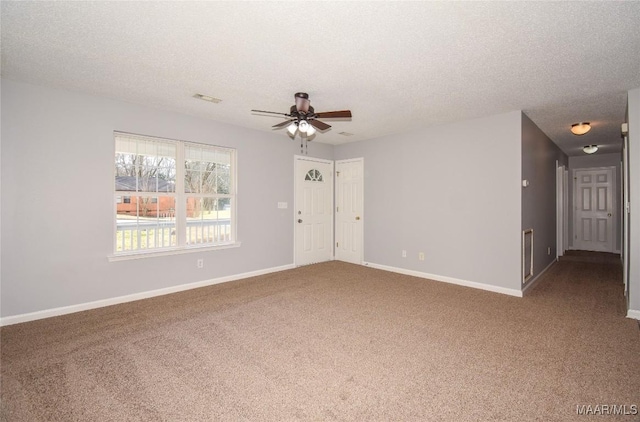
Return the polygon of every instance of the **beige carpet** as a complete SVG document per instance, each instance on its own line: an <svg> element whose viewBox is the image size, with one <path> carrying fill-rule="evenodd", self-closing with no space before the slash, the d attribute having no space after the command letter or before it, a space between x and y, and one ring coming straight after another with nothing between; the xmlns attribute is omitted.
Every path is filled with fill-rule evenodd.
<svg viewBox="0 0 640 422"><path fill-rule="evenodd" d="M637 321L625 318L620 264L615 261L564 260L553 266L528 296L519 298L405 276L338 262L331 262L122 305L1 328L2 421L273 421L277 420L412 421L558 421L590 419L576 414L576 405L627 405L640 405L640 332ZM638 414L603 419L640 420Z"/></svg>

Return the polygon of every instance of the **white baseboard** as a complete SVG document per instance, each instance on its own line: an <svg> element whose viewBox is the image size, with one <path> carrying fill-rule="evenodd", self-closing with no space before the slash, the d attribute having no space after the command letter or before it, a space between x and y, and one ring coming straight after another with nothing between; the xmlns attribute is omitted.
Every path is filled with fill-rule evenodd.
<svg viewBox="0 0 640 422"><path fill-rule="evenodd" d="M368 262L363 262L363 265L378 269L427 279L437 281L469 287L518 297L523 297L523 292L519 290L506 288L482 283L470 281L444 276L426 273L417 271L394 267Z"/></svg>
<svg viewBox="0 0 640 422"><path fill-rule="evenodd" d="M28 313L0 318L0 326L4 326L41 319L73 313L113 305L145 299L183 291L227 282L286 270L295 268L295 264L289 264L283 266L275 267L249 272L175 286L149 291L79 304Z"/></svg>
<svg viewBox="0 0 640 422"><path fill-rule="evenodd" d="M526 283L522 291L523 295L539 281L544 273L554 265L557 261L557 259L555 259L537 275Z"/></svg>
<svg viewBox="0 0 640 422"><path fill-rule="evenodd" d="M640 320L640 310L631 310L631 309L627 311L627 318L629 318L633 319Z"/></svg>

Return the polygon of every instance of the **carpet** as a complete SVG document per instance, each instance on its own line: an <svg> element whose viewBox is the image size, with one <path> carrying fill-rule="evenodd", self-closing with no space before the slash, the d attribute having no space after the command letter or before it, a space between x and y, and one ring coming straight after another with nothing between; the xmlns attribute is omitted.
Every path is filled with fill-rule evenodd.
<svg viewBox="0 0 640 422"><path fill-rule="evenodd" d="M335 261L124 304L1 328L1 421L378 421L392 420L415 421L551 421L584 420L580 406L620 406L627 415L610 416L606 419L639 420L632 407L640 405L640 332L637 321L626 318L619 261L567 260L554 264L527 296L520 298L382 271Z"/></svg>

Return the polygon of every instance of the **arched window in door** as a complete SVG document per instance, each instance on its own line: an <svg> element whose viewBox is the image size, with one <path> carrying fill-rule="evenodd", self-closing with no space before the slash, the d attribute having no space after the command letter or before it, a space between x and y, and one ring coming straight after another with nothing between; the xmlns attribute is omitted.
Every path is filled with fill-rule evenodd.
<svg viewBox="0 0 640 422"><path fill-rule="evenodd" d="M305 177L305 181L323 182L323 177L321 173L316 169L313 169L309 170Z"/></svg>

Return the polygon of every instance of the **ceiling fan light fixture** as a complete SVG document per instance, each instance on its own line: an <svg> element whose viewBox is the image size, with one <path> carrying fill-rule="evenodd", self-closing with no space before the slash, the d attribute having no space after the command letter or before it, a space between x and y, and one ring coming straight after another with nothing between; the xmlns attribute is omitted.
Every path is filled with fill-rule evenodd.
<svg viewBox="0 0 640 422"><path fill-rule="evenodd" d="M587 154L592 154L599 150L597 145L588 145L583 147L583 151Z"/></svg>
<svg viewBox="0 0 640 422"><path fill-rule="evenodd" d="M306 134L311 126L309 124L306 120L301 120L299 123L298 127L301 132Z"/></svg>
<svg viewBox="0 0 640 422"><path fill-rule="evenodd" d="M294 138L298 131L303 138L310 138L318 132L323 133L331 128L332 126L317 119L319 118L324 119L351 118L352 114L350 110L344 110L321 112L316 113L314 109L310 104L308 93L299 92L294 95L295 100L295 104L291 106L288 113L275 112L271 111L252 109L251 113L270 114L277 115L286 117L288 119L272 126L272 129L281 129L286 127L290 137Z"/></svg>
<svg viewBox="0 0 640 422"><path fill-rule="evenodd" d="M576 123L571 126L571 132L575 135L579 136L585 134L591 130L590 122L578 122L580 123Z"/></svg>
<svg viewBox="0 0 640 422"><path fill-rule="evenodd" d="M316 129L311 125L309 123L309 126L306 132L306 133L308 137L314 135L316 133Z"/></svg>
<svg viewBox="0 0 640 422"><path fill-rule="evenodd" d="M299 92L294 95L295 101L295 105L298 112L308 113L310 106L310 102L308 94Z"/></svg>

